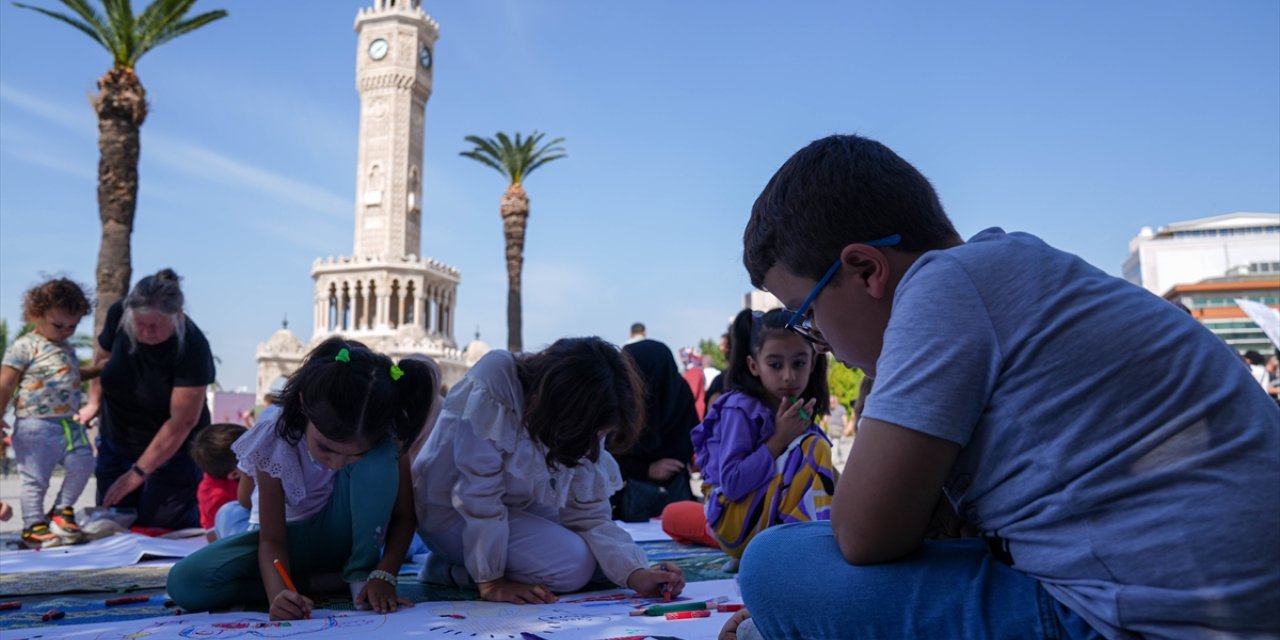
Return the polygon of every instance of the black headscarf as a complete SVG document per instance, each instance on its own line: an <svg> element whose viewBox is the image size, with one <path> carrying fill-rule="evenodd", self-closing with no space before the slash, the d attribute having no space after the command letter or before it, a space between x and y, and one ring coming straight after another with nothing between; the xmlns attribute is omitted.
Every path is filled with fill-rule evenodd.
<svg viewBox="0 0 1280 640"><path fill-rule="evenodd" d="M617 457L624 476L628 478L647 478L649 465L660 458L672 458L688 464L693 453L689 432L699 422L691 389L678 370L671 350L661 341L647 339L624 345L623 350L632 357L645 384L646 394L647 424L634 447Z"/></svg>

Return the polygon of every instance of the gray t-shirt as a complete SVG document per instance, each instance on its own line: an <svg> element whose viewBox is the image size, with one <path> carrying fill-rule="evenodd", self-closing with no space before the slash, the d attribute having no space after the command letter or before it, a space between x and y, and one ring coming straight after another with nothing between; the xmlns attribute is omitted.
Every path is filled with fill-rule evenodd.
<svg viewBox="0 0 1280 640"><path fill-rule="evenodd" d="M897 289L873 392L867 401L864 415L959 443L962 448L945 488L960 514L987 534L1005 539L1015 568L1037 578L1052 595L1108 637L1206 638L1215 630L1273 636L1280 625L1280 473L1280 413L1223 341L1168 302L1025 234L988 229L957 248L926 253L906 272Z"/></svg>

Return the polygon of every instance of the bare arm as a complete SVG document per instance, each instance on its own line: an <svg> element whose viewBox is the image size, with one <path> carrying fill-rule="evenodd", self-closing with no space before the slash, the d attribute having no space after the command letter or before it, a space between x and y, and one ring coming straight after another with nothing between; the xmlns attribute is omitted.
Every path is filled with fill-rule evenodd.
<svg viewBox="0 0 1280 640"><path fill-rule="evenodd" d="M102 395L102 389L99 375L104 365L111 358L111 352L103 349L99 346L95 346L93 362L90 371L95 370L99 373L84 379L90 380L88 398L77 414L77 422L87 425L100 411ZM82 370L82 378L85 375Z"/></svg>
<svg viewBox="0 0 1280 640"><path fill-rule="evenodd" d="M256 485L255 481L253 476L241 472L237 489L237 502L243 507L247 509L252 509L252 495Z"/></svg>
<svg viewBox="0 0 1280 640"><path fill-rule="evenodd" d="M164 464L179 450L200 417L204 404L206 386L198 387L175 387L171 393L170 418L163 424L141 456L137 459L135 466L145 474L149 474ZM123 474L109 487L103 498L103 506L112 506L134 491L144 483L145 477L131 471Z"/></svg>
<svg viewBox="0 0 1280 640"><path fill-rule="evenodd" d="M170 417L161 427L138 461L138 466L148 473L167 462L180 448L198 421L202 412L206 396L206 386L198 387L175 387L171 393Z"/></svg>
<svg viewBox="0 0 1280 640"><path fill-rule="evenodd" d="M410 545L417 525L417 521L413 503L412 483L408 454L401 456L398 461L399 475L398 491L388 525L385 549L383 556L377 567L392 574L397 575Z"/></svg>
<svg viewBox="0 0 1280 640"><path fill-rule="evenodd" d="M912 552L920 545L944 482L960 450L958 444L885 422L864 417L843 474L838 481L832 505L832 530L843 555L851 564L862 565L892 561Z"/></svg>
<svg viewBox="0 0 1280 640"><path fill-rule="evenodd" d="M6 364L0 367L0 428L8 428L7 424L3 422L3 414L7 410L9 402L13 397L23 372Z"/></svg>
<svg viewBox="0 0 1280 640"><path fill-rule="evenodd" d="M288 574L292 575L287 543L284 490L281 480L259 470L256 477L259 494L259 526L258 563L261 577L270 608L270 618L274 620L289 620L309 617L312 604L311 600L289 589L275 568L274 561L279 560Z"/></svg>

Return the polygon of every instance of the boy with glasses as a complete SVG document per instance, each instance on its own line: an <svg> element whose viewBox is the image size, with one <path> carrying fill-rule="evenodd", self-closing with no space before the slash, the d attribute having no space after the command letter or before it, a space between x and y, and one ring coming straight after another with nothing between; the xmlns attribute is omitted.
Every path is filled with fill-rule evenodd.
<svg viewBox="0 0 1280 640"><path fill-rule="evenodd" d="M964 242L947 218L930 184L913 166L876 141L854 136L830 136L799 151L775 174L755 203L744 237L744 262L754 285L767 289L795 312L789 326L876 381L834 498L831 521L770 528L754 540L742 562L741 587L756 627L766 637L1135 637L1263 636L1280 630L1280 548L1270 538L1280 526L1280 413L1217 337L1168 303L1030 235L989 228ZM944 490L962 517L986 539L922 541L939 490ZM1150 377L1152 365L1201 375ZM831 607L831 593L847 594L840 606Z"/></svg>

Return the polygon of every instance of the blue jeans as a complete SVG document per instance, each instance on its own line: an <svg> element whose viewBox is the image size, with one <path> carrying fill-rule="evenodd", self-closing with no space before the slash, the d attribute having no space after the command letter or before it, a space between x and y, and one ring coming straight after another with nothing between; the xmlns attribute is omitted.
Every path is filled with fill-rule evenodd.
<svg viewBox="0 0 1280 640"><path fill-rule="evenodd" d="M1053 599L1034 579L993 559L980 539L927 541L922 549L896 562L856 567L844 559L832 535L829 521L782 525L765 530L750 542L742 561L739 581L744 600L761 634L769 640L844 638L907 638L1058 639L1101 638L1083 620Z"/></svg>
<svg viewBox="0 0 1280 640"><path fill-rule="evenodd" d="M202 474L188 454L184 446L162 465L151 472L141 487L125 497L115 506L137 508L138 517L133 526L157 527L176 530L200 526L198 509L197 490ZM96 485L96 504L101 505L108 489L123 473L129 473L138 456L118 448L100 435L97 439L98 455L95 471Z"/></svg>

